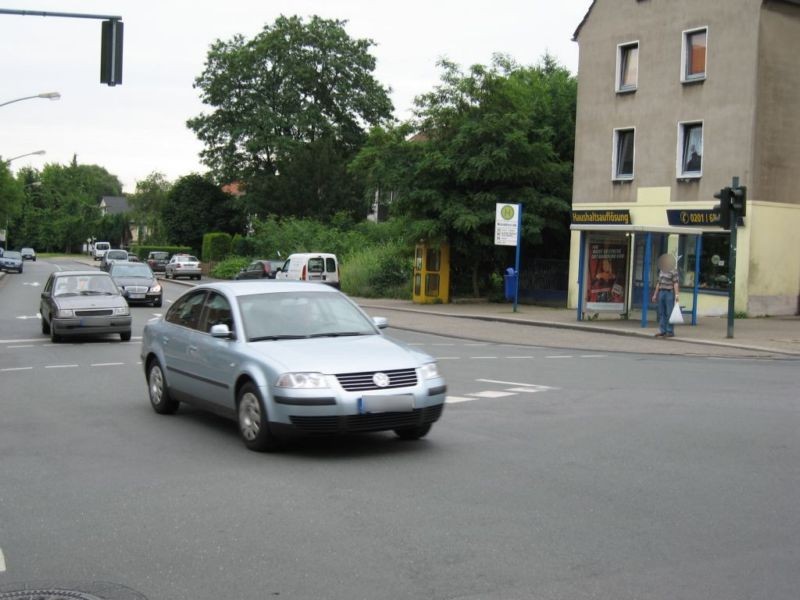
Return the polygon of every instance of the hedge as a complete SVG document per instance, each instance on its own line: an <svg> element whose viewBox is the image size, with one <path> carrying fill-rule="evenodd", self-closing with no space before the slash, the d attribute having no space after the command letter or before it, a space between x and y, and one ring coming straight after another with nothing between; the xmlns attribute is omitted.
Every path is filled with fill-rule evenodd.
<svg viewBox="0 0 800 600"><path fill-rule="evenodd" d="M160 251L163 252L168 252L171 256L175 254L182 253L192 254L192 248L185 246L157 245L142 245L138 246L133 246L130 251L143 260L146 260L150 252Z"/></svg>
<svg viewBox="0 0 800 600"><path fill-rule="evenodd" d="M214 262L219 261L227 257L231 251L232 238L230 234L221 232L212 232L204 234L202 245L202 260L206 262Z"/></svg>

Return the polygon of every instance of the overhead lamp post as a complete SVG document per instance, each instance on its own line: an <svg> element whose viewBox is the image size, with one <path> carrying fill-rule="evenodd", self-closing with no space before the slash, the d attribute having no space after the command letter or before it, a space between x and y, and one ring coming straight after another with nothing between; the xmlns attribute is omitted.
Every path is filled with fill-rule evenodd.
<svg viewBox="0 0 800 600"><path fill-rule="evenodd" d="M52 101L58 100L62 97L59 92L45 92L34 95L27 96L0 103L0 107L6 106L14 103L34 99L48 99Z"/></svg>
<svg viewBox="0 0 800 600"><path fill-rule="evenodd" d="M26 157L31 156L38 156L46 154L46 150L39 150L19 155L11 158L4 161L7 166L9 164L15 160Z"/></svg>

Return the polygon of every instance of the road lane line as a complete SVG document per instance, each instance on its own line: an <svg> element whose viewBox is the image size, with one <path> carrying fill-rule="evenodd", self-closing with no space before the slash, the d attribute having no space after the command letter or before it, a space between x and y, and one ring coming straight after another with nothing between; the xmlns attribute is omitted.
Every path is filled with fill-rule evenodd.
<svg viewBox="0 0 800 600"><path fill-rule="evenodd" d="M34 368L32 367L14 367L12 368L4 368L0 369L0 372L5 372L24 371L31 370Z"/></svg>
<svg viewBox="0 0 800 600"><path fill-rule="evenodd" d="M32 344L28 344L30 345L10 345L6 347L9 349L29 348L34 347L34 345Z"/></svg>
<svg viewBox="0 0 800 600"><path fill-rule="evenodd" d="M477 382L486 383L501 384L499 385L514 386L526 387L543 388L553 390L558 389L552 387L535 384L509 381L486 379L476 379Z"/></svg>
<svg viewBox="0 0 800 600"><path fill-rule="evenodd" d="M452 343L434 343L430 345L436 347L451 347L456 345Z"/></svg>
<svg viewBox="0 0 800 600"><path fill-rule="evenodd" d="M549 355L551 356L546 356L547 359L570 359L574 357L571 355Z"/></svg>
<svg viewBox="0 0 800 600"><path fill-rule="evenodd" d="M461 358L462 357L446 356L444 357L436 357L436 360L460 360Z"/></svg>
<svg viewBox="0 0 800 600"><path fill-rule="evenodd" d="M585 355L580 355L580 358L604 358L607 356L603 354L587 354Z"/></svg>
<svg viewBox="0 0 800 600"><path fill-rule="evenodd" d="M17 339L0 340L0 344L16 344L21 343L38 342L42 342L44 338L39 338Z"/></svg>
<svg viewBox="0 0 800 600"><path fill-rule="evenodd" d="M484 398L491 399L502 398L512 396L516 393L509 392L488 390L483 392L471 393L467 395L469 396L479 398Z"/></svg>
<svg viewBox="0 0 800 600"><path fill-rule="evenodd" d="M495 356L473 356L469 358L475 360L485 360L496 359L499 357Z"/></svg>
<svg viewBox="0 0 800 600"><path fill-rule="evenodd" d="M93 363L89 365L92 367L97 367L116 366L121 366L125 364L122 362L109 362L107 363Z"/></svg>
<svg viewBox="0 0 800 600"><path fill-rule="evenodd" d="M447 396L445 400L445 404L452 404L466 402L470 402L475 400L475 398L471 398L456 396Z"/></svg>
<svg viewBox="0 0 800 600"><path fill-rule="evenodd" d="M80 365L74 364L64 364L62 365L50 365L43 367L46 369L51 369L70 368L76 368Z"/></svg>
<svg viewBox="0 0 800 600"><path fill-rule="evenodd" d="M512 359L532 359L535 357L531 355L527 355L529 356L509 356L505 358Z"/></svg>
<svg viewBox="0 0 800 600"><path fill-rule="evenodd" d="M0 573L2 573L6 571L6 563L4 554L2 550L2 548L0 548Z"/></svg>

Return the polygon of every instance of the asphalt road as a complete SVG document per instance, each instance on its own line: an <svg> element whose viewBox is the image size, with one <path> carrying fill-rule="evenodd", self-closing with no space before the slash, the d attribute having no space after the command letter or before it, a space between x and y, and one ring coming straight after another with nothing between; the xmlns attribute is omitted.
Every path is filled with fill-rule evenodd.
<svg viewBox="0 0 800 600"><path fill-rule="evenodd" d="M426 440L404 443L387 434L296 441L280 454L262 455L244 450L233 424L184 407L173 417L157 416L149 407L138 353L141 328L160 309L134 308L134 339L128 344L115 339L53 345L39 332L38 295L50 269L72 266L41 261L0 280L0 590L40 582L115 582L137 590L151 600L288 599L533 599L796 600L800 595L800 410L798 361L672 357L484 343L395 330L388 333L437 355L449 383L448 407ZM186 289L168 282L168 301Z"/></svg>

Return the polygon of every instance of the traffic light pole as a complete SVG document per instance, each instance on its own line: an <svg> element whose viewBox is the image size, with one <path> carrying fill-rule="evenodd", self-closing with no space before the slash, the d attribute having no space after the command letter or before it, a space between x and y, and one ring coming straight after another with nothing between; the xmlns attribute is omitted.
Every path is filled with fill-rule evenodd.
<svg viewBox="0 0 800 600"><path fill-rule="evenodd" d="M729 249L729 287L728 304L727 327L727 338L731 339L734 338L735 309L736 287L737 244L737 237L739 212L733 204L731 206L730 222ZM734 177L732 183L732 189L739 189L739 177Z"/></svg>

